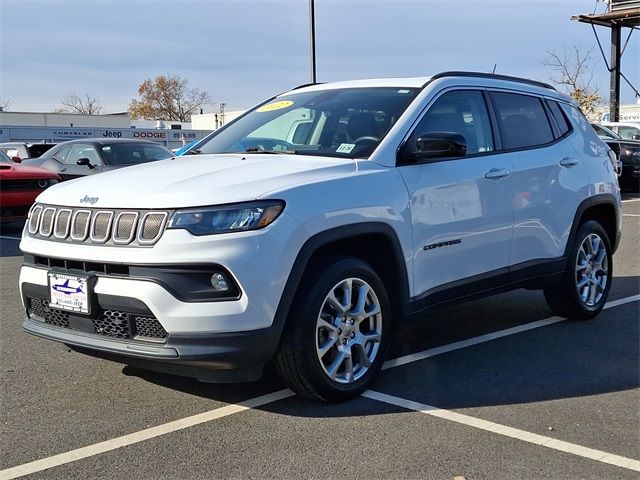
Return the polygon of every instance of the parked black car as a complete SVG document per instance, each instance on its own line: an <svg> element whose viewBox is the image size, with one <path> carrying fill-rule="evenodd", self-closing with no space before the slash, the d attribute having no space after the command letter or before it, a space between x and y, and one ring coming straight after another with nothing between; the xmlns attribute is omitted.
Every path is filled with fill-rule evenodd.
<svg viewBox="0 0 640 480"><path fill-rule="evenodd" d="M101 139L89 138L63 142L55 146L38 158L24 161L24 165L42 167L60 175L63 180L67 180L127 166L169 158L175 156L169 149L157 143L151 141L128 139Z"/></svg>
<svg viewBox="0 0 640 480"><path fill-rule="evenodd" d="M630 190L636 192L640 191L640 141L625 139L610 129L601 125L595 124L591 124L600 138L611 148L622 163L622 173L619 179L620 186L622 190Z"/></svg>

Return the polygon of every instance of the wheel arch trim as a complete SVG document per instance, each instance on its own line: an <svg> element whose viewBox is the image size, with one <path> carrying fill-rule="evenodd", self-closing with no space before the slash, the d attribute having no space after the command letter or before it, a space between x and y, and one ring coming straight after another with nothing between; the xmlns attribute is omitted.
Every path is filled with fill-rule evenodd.
<svg viewBox="0 0 640 480"><path fill-rule="evenodd" d="M586 198L578 206L574 218L566 245L563 257L567 259L571 245L572 245L578 230L582 223L581 220L586 212L591 208L602 205L608 205L613 208L615 215L615 238L609 238L613 254L616 251L620 242L621 235L618 226L620 225L621 215L616 196L611 193L602 193ZM602 227L606 229L606 225Z"/></svg>
<svg viewBox="0 0 640 480"><path fill-rule="evenodd" d="M347 240L358 236L375 235L382 235L388 240L391 247L391 255L399 270L398 275L400 283L399 288L401 294L400 303L403 313L409 304L409 280L403 250L399 239L393 227L385 223L379 222L364 222L362 223L350 224L332 228L318 233L309 238L300 249L291 269L278 305L274 318L273 326L281 332L285 323L299 284L315 253L323 247L340 240Z"/></svg>

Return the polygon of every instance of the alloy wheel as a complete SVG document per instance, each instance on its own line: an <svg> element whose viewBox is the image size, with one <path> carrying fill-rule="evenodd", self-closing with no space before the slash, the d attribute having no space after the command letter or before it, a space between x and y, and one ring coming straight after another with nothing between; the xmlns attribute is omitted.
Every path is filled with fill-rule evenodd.
<svg viewBox="0 0 640 480"><path fill-rule="evenodd" d="M607 286L608 278L608 258L606 246L601 237L597 234L591 232L583 241L578 251L575 270L576 286L578 294L584 304L589 307L595 306L601 299Z"/></svg>
<svg viewBox="0 0 640 480"><path fill-rule="evenodd" d="M316 349L318 358L325 373L331 380L345 385L358 381L368 371L379 352L382 335L382 314L379 300L373 288L364 280L357 278L347 278L336 284L325 297L317 319L316 328Z"/></svg>

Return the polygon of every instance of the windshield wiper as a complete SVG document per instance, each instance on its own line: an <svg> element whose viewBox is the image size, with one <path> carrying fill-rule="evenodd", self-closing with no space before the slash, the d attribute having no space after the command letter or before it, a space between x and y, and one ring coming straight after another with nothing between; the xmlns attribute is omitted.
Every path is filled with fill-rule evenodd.
<svg viewBox="0 0 640 480"><path fill-rule="evenodd" d="M280 155L285 154L295 154L299 153L295 150L261 150L260 148L256 147L251 147L247 149L242 153L250 153L273 154Z"/></svg>

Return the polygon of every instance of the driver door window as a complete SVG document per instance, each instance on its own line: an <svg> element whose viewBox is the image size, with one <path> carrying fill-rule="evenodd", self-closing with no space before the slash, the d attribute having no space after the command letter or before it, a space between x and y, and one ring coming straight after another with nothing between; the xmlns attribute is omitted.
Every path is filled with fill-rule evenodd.
<svg viewBox="0 0 640 480"><path fill-rule="evenodd" d="M415 145L416 140L423 134L435 132L451 132L460 134L465 138L467 145L467 155L490 152L494 150L494 146L491 125L483 95L480 91L463 90L445 93L437 99L420 121L414 132L411 145Z"/></svg>
<svg viewBox="0 0 640 480"><path fill-rule="evenodd" d="M64 160L64 163L71 165L76 165L78 160L82 158L88 158L93 165L100 165L101 161L95 148L89 145L78 144L72 146L71 150Z"/></svg>

